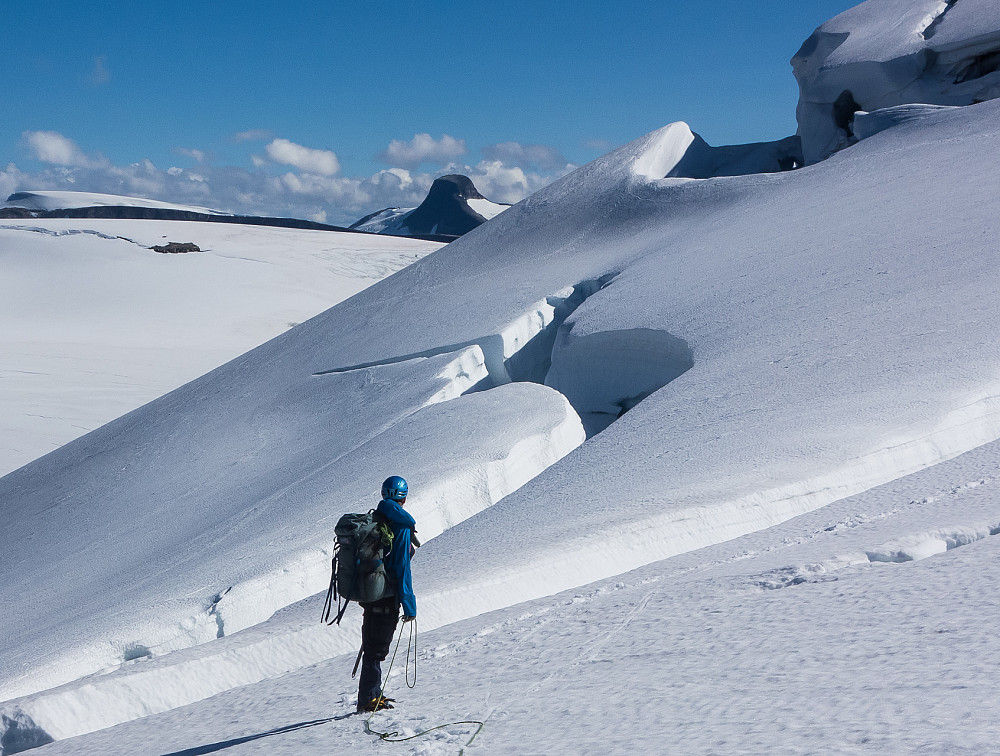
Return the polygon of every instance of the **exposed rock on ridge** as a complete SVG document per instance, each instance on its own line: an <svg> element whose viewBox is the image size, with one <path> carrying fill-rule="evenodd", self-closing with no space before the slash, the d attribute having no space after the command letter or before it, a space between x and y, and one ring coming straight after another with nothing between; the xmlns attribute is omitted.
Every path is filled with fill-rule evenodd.
<svg viewBox="0 0 1000 756"><path fill-rule="evenodd" d="M424 201L415 209L388 208L368 215L351 225L351 229L364 230L393 235L418 236L434 235L456 238L479 226L489 218L471 205L469 201L480 201L483 212L487 206L496 211L504 207L499 203L492 203L479 192L470 178L459 174L449 174L438 178L434 181Z"/></svg>

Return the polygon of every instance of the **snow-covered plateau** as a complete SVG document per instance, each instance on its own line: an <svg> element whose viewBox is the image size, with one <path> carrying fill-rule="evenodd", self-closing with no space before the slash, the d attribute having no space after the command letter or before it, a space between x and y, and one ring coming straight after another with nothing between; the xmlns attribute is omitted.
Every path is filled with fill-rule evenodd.
<svg viewBox="0 0 1000 756"><path fill-rule="evenodd" d="M447 245L236 359L1 478L0 744L5 755L40 746L40 753L366 753L391 748L410 753L995 753L1000 743L996 574L1000 563L1000 278L997 149L1000 144L1000 102L864 100L825 115L851 111L842 135L800 114L801 164L795 141L711 148L683 123L670 124L569 174ZM353 713L360 612L350 610L340 628L320 624L335 522L343 512L368 510L387 474L403 474L423 545L412 561L419 622L415 659L400 648L387 683L397 709L374 717L371 728L417 739L384 746ZM797 76L870 78L893 75L908 46L948 39L961 51L1000 27L989 14L960 15L964 4L872 0L822 26L795 58ZM860 65L834 66L830 37Z"/></svg>
<svg viewBox="0 0 1000 756"><path fill-rule="evenodd" d="M225 215L225 213L205 207L184 205L136 197L88 192L72 191L45 190L16 192L7 198L3 206L43 211L93 207L134 207L184 211L213 215Z"/></svg>
<svg viewBox="0 0 1000 756"><path fill-rule="evenodd" d="M82 219L0 219L0 355L0 475L5 474L253 348L438 248L438 243L330 232L179 221ZM96 195L70 192L29 193L60 207L93 205ZM200 253L161 255L151 248L169 241L197 243ZM141 199L115 197L108 200L143 207Z"/></svg>

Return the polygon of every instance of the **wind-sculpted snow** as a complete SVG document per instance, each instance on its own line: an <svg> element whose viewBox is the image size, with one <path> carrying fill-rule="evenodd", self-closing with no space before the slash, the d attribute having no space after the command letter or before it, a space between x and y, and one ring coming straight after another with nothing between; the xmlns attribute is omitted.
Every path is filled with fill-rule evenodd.
<svg viewBox="0 0 1000 756"><path fill-rule="evenodd" d="M918 104L909 104L885 108L871 112L859 111L855 113L852 128L853 135L859 140L867 138L890 128L909 121L918 121L935 112L945 110L956 106L945 106Z"/></svg>
<svg viewBox="0 0 1000 756"><path fill-rule="evenodd" d="M649 179L672 178L702 179L787 171L801 166L803 161L800 137L794 136L772 142L712 147L684 123L679 122L670 125L658 133L658 137L634 159L633 170L636 175Z"/></svg>
<svg viewBox="0 0 1000 756"><path fill-rule="evenodd" d="M551 368L544 382L565 395L579 414L590 436L604 429L641 401L693 367L693 356L689 347L683 340L663 331L642 328L623 331L603 331L579 337L574 336L571 326L560 330L560 337L553 351Z"/></svg>
<svg viewBox="0 0 1000 756"><path fill-rule="evenodd" d="M372 506L379 481L351 472L369 467L406 470L417 492L411 504L425 538L505 496L584 440L581 423L564 398L549 388L520 384L447 402L487 375L481 351L475 349L339 374L296 376L286 364L268 365L274 354L245 357L213 380L195 382L0 480L7 518L2 556L7 590L31 603L23 614L4 614L3 692L8 696L37 690L123 662L138 643L156 655L228 634L267 618L274 610L320 590L326 580L333 525L341 512ZM59 574L40 601L28 601L41 572ZM35 630L53 623L62 629L60 651L45 650L49 635ZM196 423L188 411L212 405ZM166 451L176 444L185 462Z"/></svg>
<svg viewBox="0 0 1000 756"><path fill-rule="evenodd" d="M871 111L904 104L966 105L1000 97L1000 6L992 0L869 0L820 26L791 60L801 90L797 113L805 161L813 164L859 139L851 126L854 111Z"/></svg>

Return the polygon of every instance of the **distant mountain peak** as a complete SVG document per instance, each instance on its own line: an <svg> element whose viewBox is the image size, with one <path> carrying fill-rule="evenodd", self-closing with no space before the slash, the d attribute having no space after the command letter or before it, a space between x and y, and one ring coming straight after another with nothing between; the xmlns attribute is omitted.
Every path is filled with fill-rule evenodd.
<svg viewBox="0 0 1000 756"><path fill-rule="evenodd" d="M393 235L412 236L435 235L449 237L457 237L467 233L506 209L509 205L492 202L482 195L468 176L457 174L449 174L436 178L422 203L415 208L388 208L368 215L351 225L349 228Z"/></svg>
<svg viewBox="0 0 1000 756"><path fill-rule="evenodd" d="M470 178L461 174L448 174L435 179L424 202L424 204L434 196L445 193L455 194L462 199L486 199L478 190Z"/></svg>

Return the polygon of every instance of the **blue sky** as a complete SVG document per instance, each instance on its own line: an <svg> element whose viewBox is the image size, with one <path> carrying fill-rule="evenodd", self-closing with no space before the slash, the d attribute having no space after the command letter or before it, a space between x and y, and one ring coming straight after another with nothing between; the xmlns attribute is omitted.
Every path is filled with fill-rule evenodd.
<svg viewBox="0 0 1000 756"><path fill-rule="evenodd" d="M417 204L434 176L451 171L468 172L487 197L512 202L575 166L671 121L684 120L713 145L768 140L794 134L797 88L787 60L817 25L855 4L849 0L778 0L749 9L747 2L501 2L227 2L56 2L10 5L0 35L0 63L6 73L0 127L0 191L62 188L134 194L246 212L295 215L344 222L389 205Z"/></svg>

